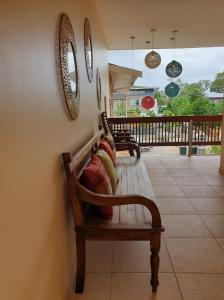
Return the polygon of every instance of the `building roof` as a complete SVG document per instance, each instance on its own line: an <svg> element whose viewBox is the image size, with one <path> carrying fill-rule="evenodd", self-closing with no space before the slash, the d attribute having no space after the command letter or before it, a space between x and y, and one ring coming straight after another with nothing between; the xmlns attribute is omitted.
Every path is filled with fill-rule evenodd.
<svg viewBox="0 0 224 300"><path fill-rule="evenodd" d="M109 64L109 71L112 81L113 92L114 91L119 91L124 92L130 90L135 81L138 77L142 77L142 72L138 70L128 68L120 66L113 64Z"/></svg>

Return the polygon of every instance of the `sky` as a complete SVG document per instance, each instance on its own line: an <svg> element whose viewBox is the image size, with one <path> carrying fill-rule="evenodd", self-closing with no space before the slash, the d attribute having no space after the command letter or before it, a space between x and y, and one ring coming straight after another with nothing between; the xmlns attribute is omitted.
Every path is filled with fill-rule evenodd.
<svg viewBox="0 0 224 300"><path fill-rule="evenodd" d="M224 47L211 47L209 48L199 48L177 49L175 51L175 59L181 63L183 68L182 74L178 77L184 82L189 83L197 82L200 80L214 80L216 74L224 71ZM169 82L168 77L165 72L166 65L172 61L172 49L155 50L161 55L161 63L159 67L155 69L150 69L145 66L144 61L145 55L151 50L133 50L133 67L132 64L132 50L114 50L109 52L109 62L115 64L126 67L136 69L143 72L143 77L136 80L135 85L140 85L159 88L160 90L164 90L164 88Z"/></svg>

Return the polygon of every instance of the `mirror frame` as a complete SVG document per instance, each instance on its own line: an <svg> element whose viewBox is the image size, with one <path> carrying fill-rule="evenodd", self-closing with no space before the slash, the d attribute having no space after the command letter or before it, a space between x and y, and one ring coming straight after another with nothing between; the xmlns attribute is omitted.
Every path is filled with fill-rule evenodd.
<svg viewBox="0 0 224 300"><path fill-rule="evenodd" d="M99 111L101 108L101 100L102 96L101 85L101 81L100 72L99 68L97 68L96 75L96 88L97 100Z"/></svg>
<svg viewBox="0 0 224 300"><path fill-rule="evenodd" d="M85 55L86 69L89 82L91 83L93 79L93 47L91 31L90 24L88 18L85 18L84 25L84 51ZM90 48L91 54L91 61L90 63L88 52L88 42L90 38L90 42L91 50Z"/></svg>
<svg viewBox="0 0 224 300"><path fill-rule="evenodd" d="M80 97L80 89L78 69L76 54L77 54L76 47L75 38L72 26L70 19L68 15L63 12L60 16L59 33L59 50L60 68L60 72L62 83L65 100L66 105L70 118L73 120L77 119L79 113ZM70 44L73 51L74 61L76 76L76 92L75 95L72 91L70 83L70 79L67 56L68 50Z"/></svg>

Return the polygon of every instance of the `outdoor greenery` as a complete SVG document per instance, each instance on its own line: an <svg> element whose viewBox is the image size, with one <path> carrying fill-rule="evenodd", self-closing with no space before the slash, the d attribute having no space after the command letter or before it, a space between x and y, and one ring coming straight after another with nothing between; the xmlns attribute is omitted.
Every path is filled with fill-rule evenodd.
<svg viewBox="0 0 224 300"><path fill-rule="evenodd" d="M220 93L224 94L224 72L220 73L217 73L216 76L215 80L212 83L210 89L213 92Z"/></svg>
<svg viewBox="0 0 224 300"><path fill-rule="evenodd" d="M187 84L189 83L184 83L179 80L177 82L180 87L180 91L179 95L174 98L167 97L163 91L157 91L155 94L155 98L157 99L159 108L159 113L163 115L171 116L190 115L216 115L222 113L222 103L218 102L219 103L213 103L207 98L205 93L209 90L210 86L214 84L207 80L202 80L197 83ZM224 75L223 77L223 89L224 87Z"/></svg>
<svg viewBox="0 0 224 300"><path fill-rule="evenodd" d="M224 98L224 72L217 74L215 78L212 82L208 80L201 80L196 83L184 83L179 79L175 81L179 85L180 89L178 96L171 98L168 97L163 90L157 90L154 95L154 97L157 101L159 113L159 115L171 116L196 115L216 115L222 113L223 105L222 101L220 102L213 102L205 95L209 90L218 93L222 93ZM127 112L127 116L134 117L141 116L142 111L140 107L130 107ZM118 116L125 116L126 114L125 108L126 109L124 101L116 106L115 115ZM149 112L144 112L146 116L155 116L155 113L151 110L147 111Z"/></svg>

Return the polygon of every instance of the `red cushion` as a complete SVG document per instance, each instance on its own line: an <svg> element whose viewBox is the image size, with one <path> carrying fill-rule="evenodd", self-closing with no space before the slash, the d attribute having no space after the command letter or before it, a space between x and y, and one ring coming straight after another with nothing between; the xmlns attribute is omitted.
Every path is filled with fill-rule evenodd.
<svg viewBox="0 0 224 300"><path fill-rule="evenodd" d="M82 174L81 178L81 182L85 187L93 192L97 193L106 194L112 194L112 190L110 182L110 178L109 178L105 169L100 159L94 154L92 154L91 160L85 168ZM113 213L113 211L112 206L97 206L97 209L103 217L108 218L112 217Z"/></svg>
<svg viewBox="0 0 224 300"><path fill-rule="evenodd" d="M108 142L108 141L104 139L104 141L103 139L99 145L99 148L102 149L108 154L112 161L115 167L115 154L111 148L111 147Z"/></svg>

